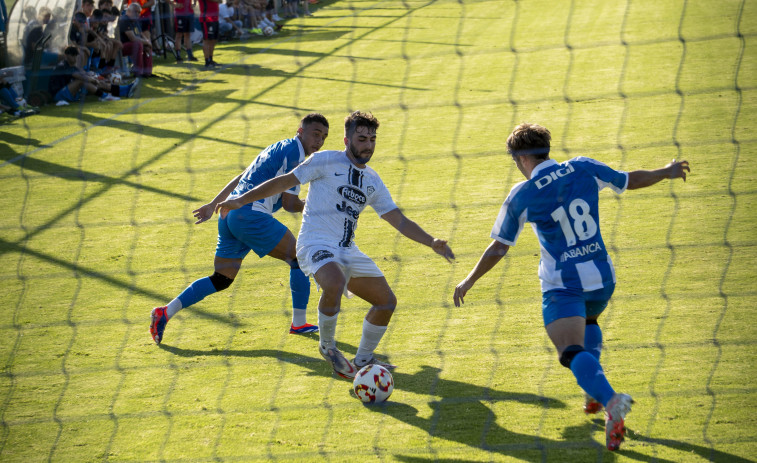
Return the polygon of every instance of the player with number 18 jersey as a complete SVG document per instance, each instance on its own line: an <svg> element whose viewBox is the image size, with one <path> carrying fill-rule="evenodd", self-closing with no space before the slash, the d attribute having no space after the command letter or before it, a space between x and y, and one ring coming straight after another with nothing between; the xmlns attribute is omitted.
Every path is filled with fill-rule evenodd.
<svg viewBox="0 0 757 463"><path fill-rule="evenodd" d="M529 180L516 184L509 193L492 228L491 237L509 246L514 246L525 222L530 222L539 240L541 251L539 275L543 292L558 289L575 289L587 292L613 286L615 282L615 272L600 233L598 210L598 192L607 186L619 194L625 191L628 181L627 173L617 171L598 161L584 157L578 157L561 164L551 159L541 163L533 171Z"/></svg>

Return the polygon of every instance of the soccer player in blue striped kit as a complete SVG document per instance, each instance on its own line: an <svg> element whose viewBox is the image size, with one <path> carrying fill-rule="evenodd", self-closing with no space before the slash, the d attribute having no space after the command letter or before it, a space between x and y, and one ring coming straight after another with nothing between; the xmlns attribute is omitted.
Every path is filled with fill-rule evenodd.
<svg viewBox="0 0 757 463"><path fill-rule="evenodd" d="M296 239L289 229L272 216L282 207L288 212L303 212L304 204L298 197L300 187L298 185L280 193L249 204L218 220L218 234L213 275L196 280L166 306L154 308L151 314L150 333L157 344L161 343L167 322L180 310L195 304L211 294L228 288L236 276L246 255L252 250L261 258L267 255L285 261L290 267L290 284L293 308L290 334L302 334L318 331L318 326L306 323L306 310L310 293L310 282L299 266L296 255ZM243 173L231 180L212 201L193 211L198 224L209 220L213 215L217 204L229 197L241 195L267 180L290 172L308 156L322 147L328 135L329 126L326 118L318 113L311 113L301 120L295 137L277 142L264 149Z"/></svg>
<svg viewBox="0 0 757 463"><path fill-rule="evenodd" d="M536 124L522 123L515 128L507 140L508 153L527 180L514 185L502 206L491 233L492 241L468 276L456 286L453 299L458 308L474 283L496 265L516 242L525 222L531 222L540 244L541 258L538 273L543 294L542 313L547 333L556 348L561 364L570 369L587 396L586 413L598 413L604 405L606 416L606 445L609 450L617 450L625 435L624 420L634 400L627 394L616 393L607 380L599 362L603 335L596 320L606 307L615 287L615 272L599 229L598 192L606 186L617 193L650 186L664 179L685 178L690 169L687 161L673 161L663 168L647 171L619 172L591 158L578 157L561 164L549 158L551 135L547 129Z"/></svg>

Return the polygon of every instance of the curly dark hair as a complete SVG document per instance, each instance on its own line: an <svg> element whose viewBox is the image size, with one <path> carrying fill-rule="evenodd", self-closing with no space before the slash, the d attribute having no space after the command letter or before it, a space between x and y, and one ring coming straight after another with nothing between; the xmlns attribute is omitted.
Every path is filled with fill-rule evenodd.
<svg viewBox="0 0 757 463"><path fill-rule="evenodd" d="M370 112L354 111L345 118L345 134L348 138L352 136L357 128L361 126L366 127L370 129L377 130L380 124L378 120Z"/></svg>

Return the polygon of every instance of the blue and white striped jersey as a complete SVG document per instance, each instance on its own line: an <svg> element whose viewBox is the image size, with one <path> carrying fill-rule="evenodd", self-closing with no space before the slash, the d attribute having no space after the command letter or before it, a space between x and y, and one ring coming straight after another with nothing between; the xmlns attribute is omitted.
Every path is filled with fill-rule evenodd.
<svg viewBox="0 0 757 463"><path fill-rule="evenodd" d="M260 184L279 175L288 173L303 161L305 157L304 149L296 136L273 144L264 149L253 161L244 172L237 186L228 198L240 196ZM281 193L274 196L258 200L240 209L249 210L272 214L281 208ZM300 190L300 184L286 192L298 195Z"/></svg>
<svg viewBox="0 0 757 463"><path fill-rule="evenodd" d="M525 222L530 222L540 242L541 258L539 269L542 291L567 288L593 291L615 282L615 274L613 266L600 233L598 207L598 193L607 186L618 194L624 192L628 183L628 173L617 171L598 161L584 157L578 157L561 164L553 160L542 162L532 172L531 179L517 184L513 187L501 208L490 237L510 246L514 246Z"/></svg>

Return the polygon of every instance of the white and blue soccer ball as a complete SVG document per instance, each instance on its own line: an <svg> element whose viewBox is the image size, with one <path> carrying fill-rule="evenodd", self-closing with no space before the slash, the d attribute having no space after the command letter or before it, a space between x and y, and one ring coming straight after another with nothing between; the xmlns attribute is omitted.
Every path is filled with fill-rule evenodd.
<svg viewBox="0 0 757 463"><path fill-rule="evenodd" d="M273 27L269 26L265 26L263 29L263 32L265 36L271 36L274 34L274 30Z"/></svg>
<svg viewBox="0 0 757 463"><path fill-rule="evenodd" d="M353 389L356 396L364 403L380 403L386 401L391 395L394 388L394 380L389 370L379 365L366 365L358 371L353 381Z"/></svg>

